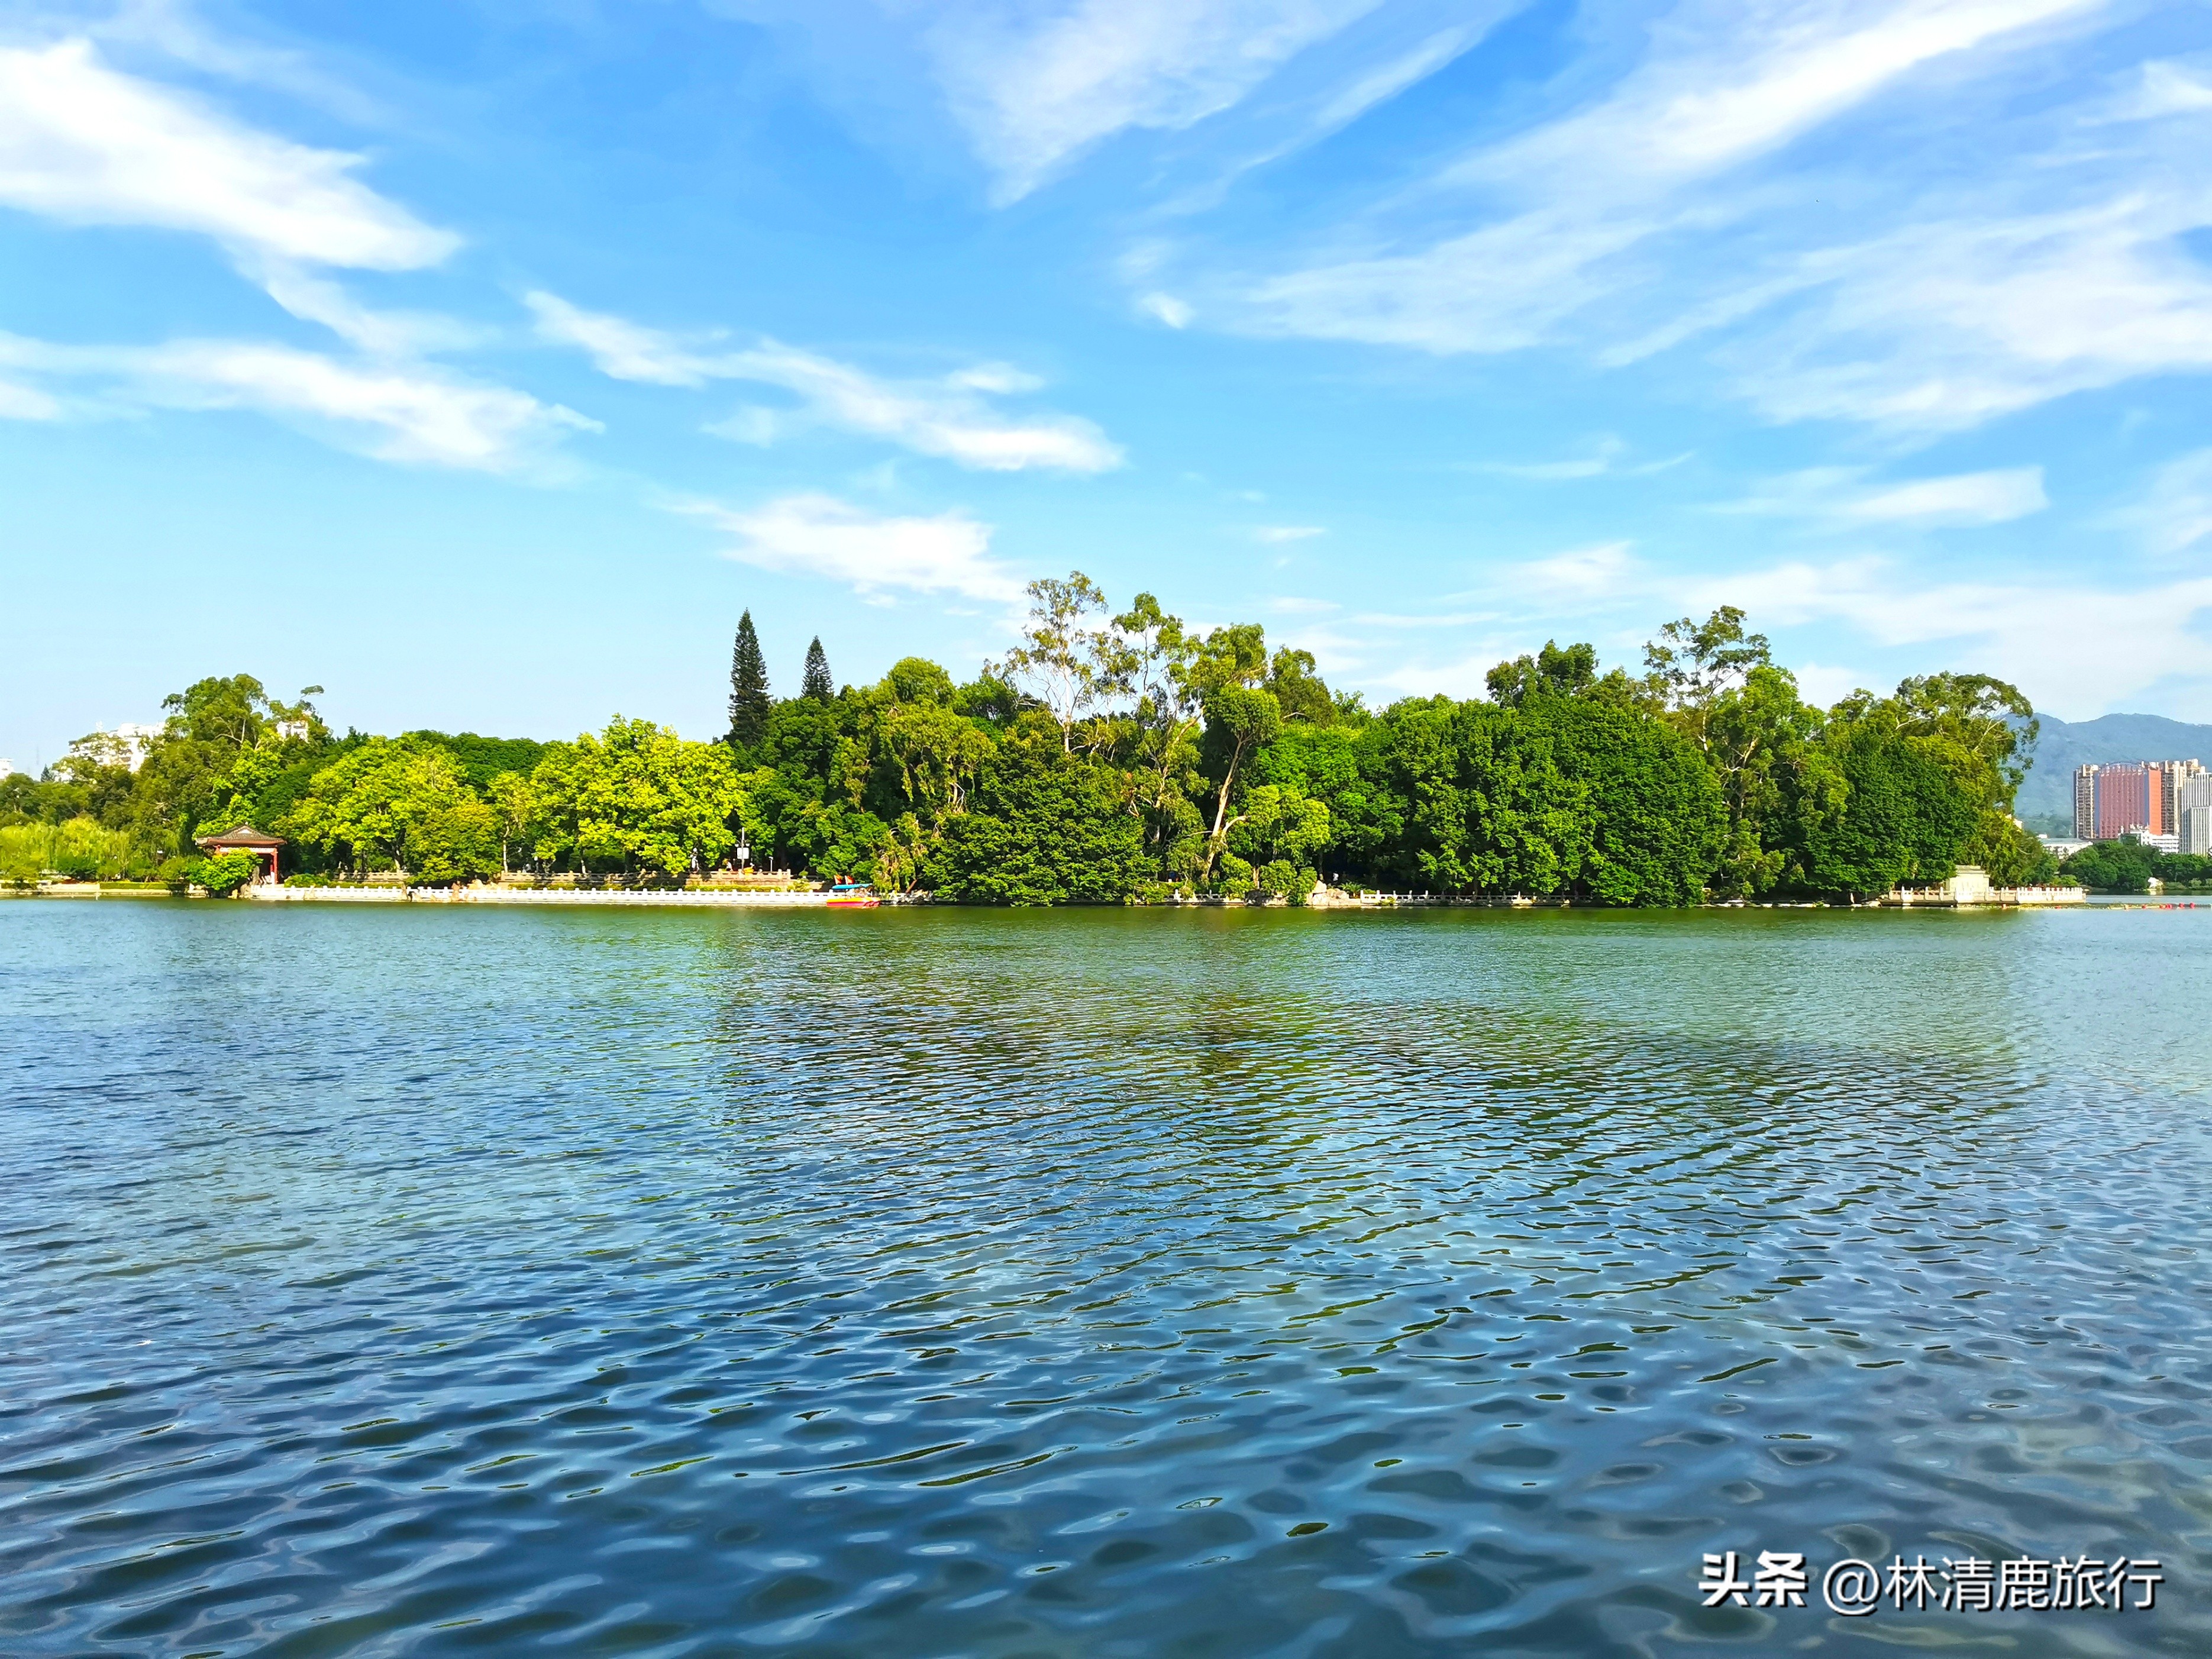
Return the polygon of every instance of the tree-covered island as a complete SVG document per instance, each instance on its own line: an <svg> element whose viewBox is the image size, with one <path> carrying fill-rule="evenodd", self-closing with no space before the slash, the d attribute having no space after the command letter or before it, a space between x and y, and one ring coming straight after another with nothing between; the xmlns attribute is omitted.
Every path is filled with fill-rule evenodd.
<svg viewBox="0 0 2212 1659"><path fill-rule="evenodd" d="M676 878L721 868L744 846L754 863L975 903L1117 902L1210 894L1304 897L1317 880L1443 894L1544 896L1604 905L1672 906L1735 900L1863 898L1978 863L2002 887L2051 879L2051 857L2009 815L2036 737L2033 709L2015 688L1981 674L1935 673L1818 709L1733 607L1667 623L1646 648L1641 672L1601 666L1591 646L1550 644L1490 671L1486 699L1407 698L1378 710L1325 684L1310 653L1268 645L1259 623L1193 630L1144 593L1119 614L1081 574L1035 582L1018 646L965 683L923 657L902 659L874 685L836 689L817 638L794 697L775 698L749 612L736 632L726 735L708 742L623 715L571 742L329 731L307 693L288 704L247 676L204 679L166 700L167 724L136 771L90 741L41 779L0 780L0 880L34 880L40 872L146 877L234 888L252 875L251 860L196 859L198 838L241 824L284 836L295 880L397 872L424 885L559 871Z"/></svg>

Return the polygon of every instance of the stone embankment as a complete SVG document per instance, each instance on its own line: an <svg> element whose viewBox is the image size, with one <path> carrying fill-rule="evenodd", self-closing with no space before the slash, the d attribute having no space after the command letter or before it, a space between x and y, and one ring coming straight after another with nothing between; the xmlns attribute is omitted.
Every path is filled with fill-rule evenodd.
<svg viewBox="0 0 2212 1659"><path fill-rule="evenodd" d="M604 887L521 887L487 884L445 888L410 887L392 884L351 886L258 885L243 890L243 897L262 902L413 903L493 905L619 906L659 908L791 908L827 905L831 896L828 890L803 888L722 889L641 889ZM884 895L883 902L900 902L897 896Z"/></svg>
<svg viewBox="0 0 2212 1659"><path fill-rule="evenodd" d="M1899 908L2033 908L2087 904L2087 894L2079 886L1992 887L1981 866L1959 866L1953 877L1940 884L1894 889L1878 902L1884 907Z"/></svg>

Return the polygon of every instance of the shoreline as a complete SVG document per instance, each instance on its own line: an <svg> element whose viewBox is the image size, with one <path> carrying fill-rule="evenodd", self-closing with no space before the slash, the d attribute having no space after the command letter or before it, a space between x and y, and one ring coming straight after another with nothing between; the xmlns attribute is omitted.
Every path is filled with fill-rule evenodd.
<svg viewBox="0 0 2212 1659"><path fill-rule="evenodd" d="M831 895L827 890L727 890L474 886L453 888L276 886L245 888L235 900L265 904L543 906L679 908L830 908ZM1180 896L1120 903L1058 906L1071 908L1225 908L1367 911L1425 908L1608 910L1626 908L1551 896L1419 894L1327 890L1298 906L1280 896L1256 899L1231 895ZM2097 894L2075 890L2045 890L2031 897L1966 901L1890 896L1861 903L1836 903L1817 900L1739 901L1667 908L1682 910L1835 910L1997 911L2091 908L2212 909L2212 896L2166 898L2155 895ZM150 885L47 883L29 890L0 890L0 898L206 900L205 893L180 894ZM963 905L924 893L879 895L879 907L1005 908Z"/></svg>

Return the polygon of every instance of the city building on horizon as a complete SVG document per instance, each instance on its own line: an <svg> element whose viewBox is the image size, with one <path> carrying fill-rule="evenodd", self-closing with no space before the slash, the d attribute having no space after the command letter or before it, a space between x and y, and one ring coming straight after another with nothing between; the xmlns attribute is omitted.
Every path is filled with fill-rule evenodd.
<svg viewBox="0 0 2212 1659"><path fill-rule="evenodd" d="M2176 807L2179 842L2178 852L2212 856L2212 775L2201 771L2180 779L2176 786Z"/></svg>
<svg viewBox="0 0 2212 1659"><path fill-rule="evenodd" d="M69 757L105 767L120 766L135 774L143 765L155 741L164 733L163 725L124 722L111 732L102 727L72 743L68 752Z"/></svg>
<svg viewBox="0 0 2212 1659"><path fill-rule="evenodd" d="M2107 841L2132 834L2159 846L2182 836L2180 817L2191 784L2208 775L2201 762L2193 759L2088 765L2077 768L2074 779L2075 834L2079 840Z"/></svg>

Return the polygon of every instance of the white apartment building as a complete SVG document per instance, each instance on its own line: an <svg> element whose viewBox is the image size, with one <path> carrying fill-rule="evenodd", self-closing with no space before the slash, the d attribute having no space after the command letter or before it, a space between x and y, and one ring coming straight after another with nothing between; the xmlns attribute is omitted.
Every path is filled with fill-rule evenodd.
<svg viewBox="0 0 2212 1659"><path fill-rule="evenodd" d="M123 766L134 774L142 767L155 739L161 736L165 728L162 725L126 722L110 731L101 727L72 743L68 752L70 757L86 760L100 766Z"/></svg>
<svg viewBox="0 0 2212 1659"><path fill-rule="evenodd" d="M2199 771L2178 781L2175 791L2179 852L2212 855L2212 775Z"/></svg>

